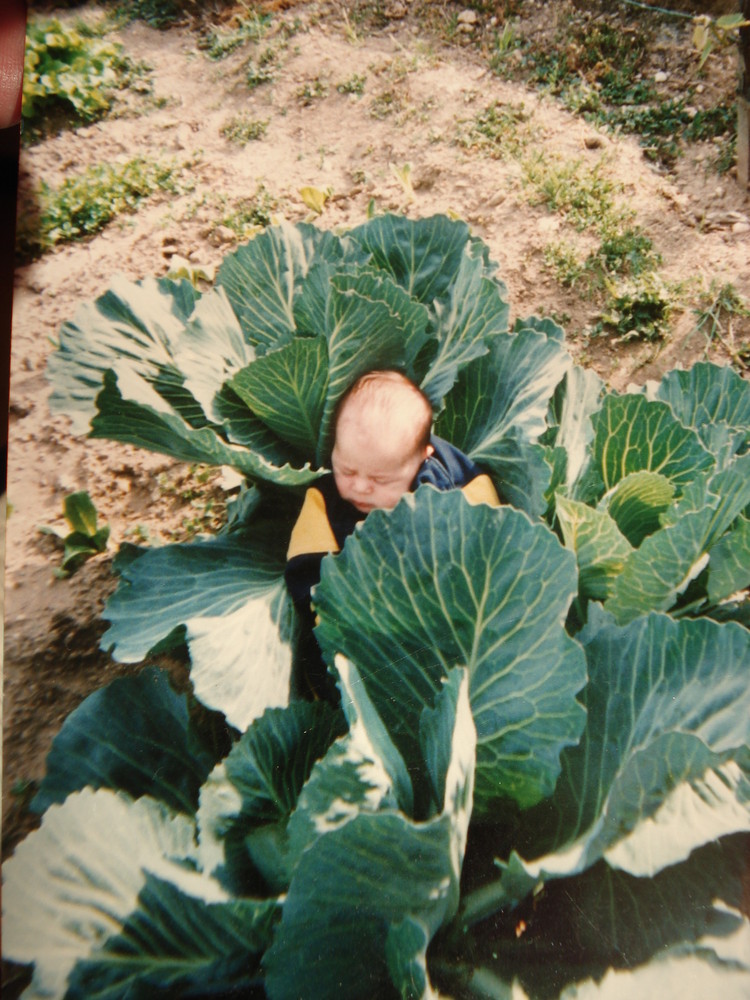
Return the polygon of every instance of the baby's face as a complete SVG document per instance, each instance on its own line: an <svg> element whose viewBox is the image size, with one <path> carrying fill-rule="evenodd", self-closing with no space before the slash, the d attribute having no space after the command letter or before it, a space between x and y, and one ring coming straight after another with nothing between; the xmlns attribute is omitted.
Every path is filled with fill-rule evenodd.
<svg viewBox="0 0 750 1000"><path fill-rule="evenodd" d="M362 413L355 410L350 412L345 408L338 421L335 443L332 454L332 465L335 482L340 495L364 514L376 508L391 509L409 489L423 461L433 450L431 446L420 447L414 443L413 435L407 427L401 432L385 428L372 428Z"/></svg>

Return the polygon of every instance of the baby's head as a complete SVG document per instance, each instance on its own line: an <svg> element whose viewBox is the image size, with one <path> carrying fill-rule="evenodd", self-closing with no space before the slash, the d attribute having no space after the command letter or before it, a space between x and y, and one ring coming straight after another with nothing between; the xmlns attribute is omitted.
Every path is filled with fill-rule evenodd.
<svg viewBox="0 0 750 1000"><path fill-rule="evenodd" d="M348 390L338 405L334 422L335 440L331 458L334 477L339 494L364 514L375 508L391 509L409 489L422 463L433 451L430 441L433 413L428 399L408 378L396 371L385 370L371 372L359 378Z"/></svg>

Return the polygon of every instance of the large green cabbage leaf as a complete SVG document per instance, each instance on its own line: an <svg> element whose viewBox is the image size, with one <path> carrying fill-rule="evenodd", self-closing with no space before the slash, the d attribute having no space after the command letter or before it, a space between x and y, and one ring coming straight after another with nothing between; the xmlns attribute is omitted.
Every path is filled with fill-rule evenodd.
<svg viewBox="0 0 750 1000"><path fill-rule="evenodd" d="M575 451L576 481L557 476L554 514L567 546L577 553L582 597L606 601L606 606L622 624L655 609L681 614L719 614L720 605L750 583L750 571L742 555L746 546L743 513L750 503L750 466L746 452L748 434L746 420L750 407L750 386L729 369L703 363L690 372L669 372L658 386L650 385L646 391L606 395L598 409L588 413L593 435L585 441L587 456L580 461L580 436L571 438L564 424L558 425L554 453Z"/></svg>
<svg viewBox="0 0 750 1000"><path fill-rule="evenodd" d="M337 995L354 998L376 996L433 995L427 969L427 947L435 932L453 916L458 906L460 878L471 812L476 736L469 703L468 673L453 669L435 698L434 706L423 710L421 724L422 757L411 768L425 770L435 793L431 818L417 822L397 806L404 796L403 782L409 780L396 749L369 699L361 700L361 678L339 660L345 708L352 729L315 767L289 822L294 868L274 942L264 960L267 992L272 999ZM305 829L314 834L300 850L300 831L293 826L301 815Z"/></svg>
<svg viewBox="0 0 750 1000"><path fill-rule="evenodd" d="M173 809L192 814L198 806L198 792L215 762L198 729L189 717L187 697L174 692L164 671L148 667L135 677L119 679L91 694L66 719L54 740L46 761L46 774L32 803L34 811L42 812L54 803L63 801L70 793L88 787L95 788L106 787L126 792L134 798L144 795L157 799Z"/></svg>
<svg viewBox="0 0 750 1000"><path fill-rule="evenodd" d="M163 805L145 796L134 803L120 792L86 789L71 794L62 805L52 805L44 815L41 828L26 839L3 868L3 957L22 963L35 962L34 977L25 997L64 997L67 979L77 962L91 956L96 948L118 933L137 906L149 874L204 904L233 903L218 882L194 869L197 859L194 822L182 814L173 815Z"/></svg>
<svg viewBox="0 0 750 1000"><path fill-rule="evenodd" d="M479 816L489 813L506 799L526 807L551 794L558 776L560 751L577 741L584 724L584 711L575 696L586 681L581 649L564 631L565 616L577 586L574 562L547 527L510 508L472 507L459 492L440 493L424 486L390 512L374 511L347 542L341 555L326 559L314 600L321 621L315 631L330 663L337 651L356 661L368 694L407 763L419 757L418 720L423 709L430 706L451 666L469 667L471 703L478 734L476 809Z"/></svg>
<svg viewBox="0 0 750 1000"><path fill-rule="evenodd" d="M210 539L142 550L130 546L115 563L123 582L108 603L104 614L111 624L100 643L123 662L138 662L176 631L182 628L191 656L191 678L196 696L209 707L223 712L231 724L243 731L266 707L287 704L296 621L283 581L285 538L279 533L287 523L281 516L271 526L261 514L250 522L257 531L231 530Z"/></svg>
<svg viewBox="0 0 750 1000"><path fill-rule="evenodd" d="M470 915L519 902L539 883L581 873L602 858L637 875L652 874L683 859L694 848L722 834L750 829L750 799L742 765L746 766L745 751L750 744L750 688L746 679L750 658L750 631L735 623L718 624L707 620L677 621L657 613L641 617L626 626L619 626L595 604L587 626L579 636L586 654L589 682L585 690L586 727L579 745L562 753L562 776L551 801L524 817L527 862L515 851L503 864L503 877L494 885L481 888L466 906ZM707 802L708 771L722 768L735 759L740 765L740 771L721 771L722 794L715 794L709 809L695 810L697 795ZM649 832L633 850L644 824ZM690 827L686 821L701 819Z"/></svg>

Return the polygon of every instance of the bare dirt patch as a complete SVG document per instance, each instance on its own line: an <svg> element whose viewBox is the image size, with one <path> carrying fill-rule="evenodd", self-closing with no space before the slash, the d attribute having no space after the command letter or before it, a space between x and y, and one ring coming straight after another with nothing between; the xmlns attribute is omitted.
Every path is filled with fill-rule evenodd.
<svg viewBox="0 0 750 1000"><path fill-rule="evenodd" d="M647 162L636 139L599 130L537 90L491 71L486 46L500 14L482 14L468 31L458 31L460 6L447 4L354 5L295 3L291 10L274 14L263 40L240 48L220 61L210 61L193 26L160 32L137 22L115 33L131 57L152 67L153 95L129 97L122 115L55 136L22 151L21 204L41 178L53 185L90 164L115 161L138 153L182 165L185 188L182 194L155 196L133 216L123 216L93 239L63 247L17 270L14 309L6 570L4 814L4 846L11 847L28 824L23 808L29 788L42 776L49 743L65 717L90 691L125 671L98 648L104 602L114 587L110 555L99 556L65 580L52 576L60 554L36 527L62 521L62 497L75 490L88 490L103 521L111 524L110 554L125 540L182 538L208 523L207 500L220 510L222 490L212 477L202 484L185 465L122 446L73 438L66 417L49 415L45 365L61 323L73 317L79 304L105 293L115 273L132 279L165 274L176 256L209 270L238 242L237 229L264 214L301 220L310 213L299 192L304 185L330 192L318 224L345 228L363 222L369 211L403 211L413 218L448 212L466 220L491 249L515 315L548 314L562 319L573 354L619 389L707 355L723 364L750 344L749 320L736 318L725 342L707 344L689 307L678 308L664 343L616 342L591 335L600 311L596 300L560 285L545 262L544 247L553 237L576 237L565 216L530 202L519 155L502 155L471 139L472 121L491 104L519 111L523 149L601 172L660 253L664 280L731 283L743 297L750 296L750 202L730 175L719 177L710 166L715 151L710 142L696 144L668 172ZM687 29L664 20L655 30L647 72L668 74L662 85L678 95L697 68ZM529 3L516 4L523 30L553 36L562 18L581 5ZM709 62L701 91L709 102L723 99L736 68L731 52ZM221 133L237 115L264 123L262 136L243 145ZM251 87L247 79L265 57L269 79ZM86 6L74 13L96 21L103 12Z"/></svg>

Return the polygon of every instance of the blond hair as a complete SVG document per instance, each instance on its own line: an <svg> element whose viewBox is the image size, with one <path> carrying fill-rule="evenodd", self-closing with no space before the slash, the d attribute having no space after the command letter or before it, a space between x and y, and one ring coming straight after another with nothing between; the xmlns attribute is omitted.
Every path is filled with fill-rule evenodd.
<svg viewBox="0 0 750 1000"><path fill-rule="evenodd" d="M383 423L390 424L397 417L401 427L413 426L415 433L415 449L429 445L433 419L432 407L426 395L406 376L398 370L385 369L371 371L359 377L347 390L337 404L334 416L334 434L342 413L347 404L355 402L366 409L373 424Z"/></svg>

